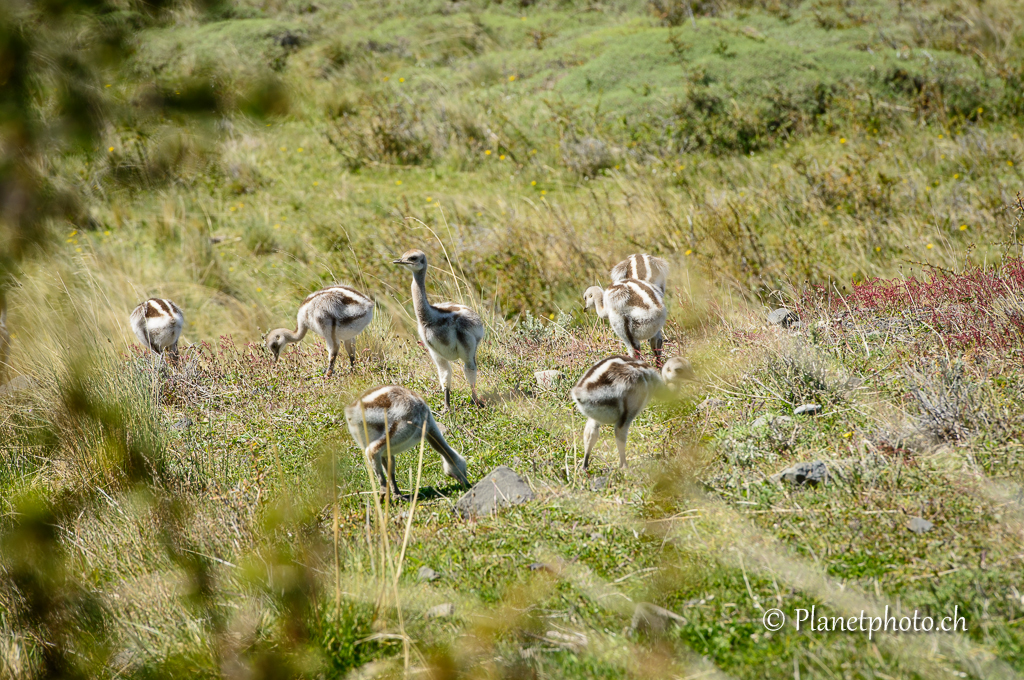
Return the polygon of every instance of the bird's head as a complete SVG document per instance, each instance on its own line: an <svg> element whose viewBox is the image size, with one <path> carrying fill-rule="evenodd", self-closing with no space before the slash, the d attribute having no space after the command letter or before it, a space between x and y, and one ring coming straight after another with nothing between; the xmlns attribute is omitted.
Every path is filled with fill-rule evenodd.
<svg viewBox="0 0 1024 680"><path fill-rule="evenodd" d="M417 249L406 251L399 259L393 260L393 264L401 265L416 273L427 270L427 259L424 252Z"/></svg>
<svg viewBox="0 0 1024 680"><path fill-rule="evenodd" d="M677 385L684 381L692 381L696 380L696 375L690 363L682 357L676 356L667 360L662 368L662 376L665 382L670 385Z"/></svg>
<svg viewBox="0 0 1024 680"><path fill-rule="evenodd" d="M275 363L279 360L280 353L288 343L286 334L288 333L287 329L276 329L267 333L265 343L267 348L273 356Z"/></svg>
<svg viewBox="0 0 1024 680"><path fill-rule="evenodd" d="M585 291L583 296L585 309L589 309L593 307L596 307L598 300L603 300L604 290L598 286L592 286Z"/></svg>

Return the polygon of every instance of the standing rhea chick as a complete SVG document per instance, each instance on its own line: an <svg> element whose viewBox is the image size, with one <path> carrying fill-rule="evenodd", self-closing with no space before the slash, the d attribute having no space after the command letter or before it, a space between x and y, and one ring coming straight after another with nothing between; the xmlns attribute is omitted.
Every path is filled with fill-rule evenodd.
<svg viewBox="0 0 1024 680"><path fill-rule="evenodd" d="M445 410L450 409L450 399L452 372L451 361L463 360L466 377L471 387L472 401L479 406L484 405L477 395L476 388L477 363L476 356L478 346L485 336L484 325L478 313L466 306L449 302L432 305L428 300L425 288L425 280L428 264L425 253L419 250L410 250L392 262L410 269L413 277L411 288L419 335L437 369L445 400Z"/></svg>
<svg viewBox="0 0 1024 680"><path fill-rule="evenodd" d="M623 341L632 357L640 358L639 343L649 339L656 363L660 363L663 344L662 331L667 315L662 290L652 283L638 279L625 279L611 284L606 290L594 285L584 292L584 301L586 309L594 307L599 317L607 319L615 333Z"/></svg>
<svg viewBox="0 0 1024 680"><path fill-rule="evenodd" d="M633 254L614 266L610 273L612 282L618 282L627 279L637 279L648 282L657 287L665 294L669 266L667 260L646 254Z"/></svg>
<svg viewBox="0 0 1024 680"><path fill-rule="evenodd" d="M392 385L370 389L345 408L345 415L350 433L372 462L383 493L388 487L389 476L391 487L397 497L401 497L395 478L394 456L416 446L420 441L426 423L425 442L441 455L444 473L469 488L466 460L447 443L432 415L429 407L421 397L405 387ZM390 474L386 473L382 458L389 450L392 457L388 466Z"/></svg>
<svg viewBox="0 0 1024 680"><path fill-rule="evenodd" d="M668 386L695 377L688 362L680 357L674 357L668 360L659 372L641 360L622 356L614 356L599 361L588 370L571 391L571 396L579 411L588 418L583 435L585 452L584 469L588 469L591 452L597 440L600 427L605 424L614 426L619 457L620 467L626 467L626 444L630 425L652 398L666 394Z"/></svg>
<svg viewBox="0 0 1024 680"><path fill-rule="evenodd" d="M169 353L172 357L177 355L177 343L184 325L183 311L173 302L167 299L151 298L137 306L130 315L130 325L140 343L158 354Z"/></svg>
<svg viewBox="0 0 1024 680"><path fill-rule="evenodd" d="M310 329L322 337L327 345L328 361L325 377L331 377L340 346L343 342L352 366L355 360L354 338L369 325L373 318L374 303L372 299L350 287L342 285L333 285L311 294L305 298L297 313L297 330L293 332L285 328L274 329L267 334L266 345L274 357L275 364L279 359L281 352L288 344L299 342Z"/></svg>

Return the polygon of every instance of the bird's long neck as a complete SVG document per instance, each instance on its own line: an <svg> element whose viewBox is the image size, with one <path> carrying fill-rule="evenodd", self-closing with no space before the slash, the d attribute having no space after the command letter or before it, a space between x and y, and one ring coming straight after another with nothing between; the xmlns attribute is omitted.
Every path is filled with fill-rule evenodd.
<svg viewBox="0 0 1024 680"><path fill-rule="evenodd" d="M308 329L303 319L299 318L297 330L294 332L286 330L284 334L284 338L287 343L297 343L304 337Z"/></svg>
<svg viewBox="0 0 1024 680"><path fill-rule="evenodd" d="M604 301L604 292L602 291L601 295L595 297L595 309L599 317L603 319L608 319L608 312L605 306Z"/></svg>
<svg viewBox="0 0 1024 680"><path fill-rule="evenodd" d="M425 282L426 270L413 272L413 280L411 286L411 290L414 308L417 319L421 322L428 322L434 319L437 314L437 310L429 303L425 288Z"/></svg>

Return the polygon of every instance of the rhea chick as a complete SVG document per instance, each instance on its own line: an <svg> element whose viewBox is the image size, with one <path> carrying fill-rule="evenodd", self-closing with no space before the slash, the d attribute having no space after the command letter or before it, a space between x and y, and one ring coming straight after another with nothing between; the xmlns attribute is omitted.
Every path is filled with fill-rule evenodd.
<svg viewBox="0 0 1024 680"><path fill-rule="evenodd" d="M612 268L610 273L612 281L616 282L631 278L646 281L658 287L664 295L669 267L668 262L664 259L646 254L632 254Z"/></svg>
<svg viewBox="0 0 1024 680"><path fill-rule="evenodd" d="M293 332L285 328L274 329L267 334L266 345L277 362L283 349L289 344L298 342L304 337L308 330L312 330L324 339L328 349L328 364L325 373L326 378L332 375L341 343L345 346L352 367L355 363L354 338L368 326L372 320L374 308L373 300L359 291L345 285L333 285L311 294L305 298L297 313L297 330Z"/></svg>
<svg viewBox="0 0 1024 680"><path fill-rule="evenodd" d="M614 426L619 457L620 467L626 467L626 444L630 425L652 398L668 394L668 385L674 385L683 380L693 380L694 374L688 362L679 356L668 360L659 372L641 360L622 356L614 356L599 361L588 370L571 391L571 396L579 411L588 418L583 434L584 446L584 469L588 468L592 450L597 440L600 427L605 424Z"/></svg>
<svg viewBox="0 0 1024 680"><path fill-rule="evenodd" d="M394 456L419 444L425 428L425 442L441 455L444 473L469 488L466 460L447 443L432 415L429 407L421 397L405 387L392 385L368 390L355 401L345 408L345 415L350 433L372 463L379 480L382 493L388 488L388 481L396 497L401 497L395 478ZM386 474L383 459L389 449L391 456Z"/></svg>
<svg viewBox="0 0 1024 680"><path fill-rule="evenodd" d="M183 311L173 302L167 299L151 298L137 306L130 315L130 325L139 342L158 354L169 353L173 358L177 353L177 344L184 325Z"/></svg>
<svg viewBox="0 0 1024 680"><path fill-rule="evenodd" d="M452 368L450 362L461 360L464 364L464 370L471 389L472 401L479 406L484 406L476 391L477 362L476 355L478 346L485 336L484 325L478 313L466 306L449 302L432 305L428 300L425 287L425 279L428 266L426 255L420 250L409 250L392 263L404 266L412 272L411 290L420 338L437 368L440 383L444 391L445 406L446 412L450 407Z"/></svg>
<svg viewBox="0 0 1024 680"><path fill-rule="evenodd" d="M660 363L663 344L662 331L667 315L662 290L652 283L638 279L625 279L612 284L606 290L594 285L584 292L585 308L594 307L599 317L608 319L613 330L626 346L629 353L636 358L640 358L640 342L649 339L656 363Z"/></svg>

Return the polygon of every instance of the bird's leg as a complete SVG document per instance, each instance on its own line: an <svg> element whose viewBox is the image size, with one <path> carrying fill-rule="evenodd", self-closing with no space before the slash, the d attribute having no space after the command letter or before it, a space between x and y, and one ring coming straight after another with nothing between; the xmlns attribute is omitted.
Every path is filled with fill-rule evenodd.
<svg viewBox="0 0 1024 680"><path fill-rule="evenodd" d="M467 379L470 385L473 403L479 407L484 407L485 405L484 401L478 397L476 390L476 385L477 367L475 361L471 364L467 363L464 368Z"/></svg>
<svg viewBox="0 0 1024 680"><path fill-rule="evenodd" d="M382 457L386 450L386 439L382 437L372 442L365 450L365 455L371 462L377 477L380 485L379 490L380 494L387 494L388 482L387 476L383 467Z"/></svg>
<svg viewBox="0 0 1024 680"><path fill-rule="evenodd" d="M620 468L623 468L627 467L626 456L626 444L630 423L626 423L625 425L617 426L615 430L616 443L619 455Z"/></svg>
<svg viewBox="0 0 1024 680"><path fill-rule="evenodd" d="M588 470L591 452L597 440L600 427L600 423L593 419L588 419L583 434L585 453L583 464L584 470Z"/></svg>
<svg viewBox="0 0 1024 680"><path fill-rule="evenodd" d="M401 493L396 480L394 455L390 454L388 457L387 474L390 480L390 487L392 495L392 499L396 502L400 500L408 500L408 498ZM386 483L382 487L382 491L386 491L388 487Z"/></svg>
<svg viewBox="0 0 1024 680"><path fill-rule="evenodd" d="M440 385L444 393L445 401L445 407L444 412L450 411L450 398L452 375L452 368L449 361L430 349L429 354L434 361L437 368Z"/></svg>
<svg viewBox="0 0 1024 680"><path fill-rule="evenodd" d="M344 341L344 345L347 351L350 362L350 368L354 366L355 358L354 339L349 339Z"/></svg>
<svg viewBox="0 0 1024 680"><path fill-rule="evenodd" d="M660 330L650 341L652 351L653 351L655 359L655 366L661 368L663 364L662 352L663 350L663 336Z"/></svg>

